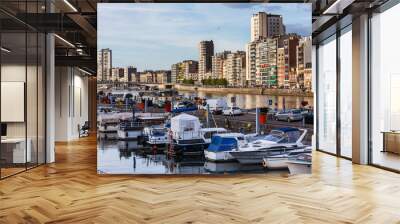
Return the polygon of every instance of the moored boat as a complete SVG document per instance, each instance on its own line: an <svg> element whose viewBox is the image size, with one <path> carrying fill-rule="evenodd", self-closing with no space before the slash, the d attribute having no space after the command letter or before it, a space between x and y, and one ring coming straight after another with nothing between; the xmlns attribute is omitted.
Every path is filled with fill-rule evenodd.
<svg viewBox="0 0 400 224"><path fill-rule="evenodd" d="M152 125L158 124L158 125L164 122L165 118L161 116L153 116L150 114L146 116L140 116L133 118L135 119L122 120L119 125L118 132L118 138L121 140L136 140L142 136L143 129L147 126Z"/></svg>
<svg viewBox="0 0 400 224"><path fill-rule="evenodd" d="M170 151L174 151L175 153L182 154L202 154L204 149L207 148L208 144L203 137L203 133L200 131L201 127L201 124L198 117L183 113L172 118L171 119L171 126L169 135L170 135L171 142Z"/></svg>
<svg viewBox="0 0 400 224"><path fill-rule="evenodd" d="M306 129L291 128L286 128L273 129L268 135L264 136L258 136L254 139L232 151L229 153L242 164L260 164L263 162L263 158L276 155L280 155L288 153L293 150L295 150L305 146L301 143L307 133Z"/></svg>
<svg viewBox="0 0 400 224"><path fill-rule="evenodd" d="M265 168L272 169L281 169L288 168L287 161L288 163L289 159L294 157L300 154L306 153L310 153L311 151L311 147L305 147L307 148L297 149L293 150L287 153L279 155L268 156L263 158L263 165Z"/></svg>
<svg viewBox="0 0 400 224"><path fill-rule="evenodd" d="M232 150L237 149L238 145L246 143L245 142L245 135L241 133L226 133L224 134L218 134L212 137L211 143L205 151L204 149L204 154L206 159L210 161L219 162L223 162L234 161L236 160L230 153Z"/></svg>

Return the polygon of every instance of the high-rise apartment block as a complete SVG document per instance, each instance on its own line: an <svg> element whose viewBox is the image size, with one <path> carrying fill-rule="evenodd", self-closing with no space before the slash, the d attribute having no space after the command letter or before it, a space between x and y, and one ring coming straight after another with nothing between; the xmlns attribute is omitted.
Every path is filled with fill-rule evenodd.
<svg viewBox="0 0 400 224"><path fill-rule="evenodd" d="M297 47L297 78L298 88L306 89L311 90L312 75L311 66L312 58L311 54L312 48L312 42L311 37L304 37L300 39L299 44Z"/></svg>
<svg viewBox="0 0 400 224"><path fill-rule="evenodd" d="M261 39L248 43L246 47L246 63L247 61L246 75L247 85L261 85L271 87L277 85L277 58L278 38L261 38Z"/></svg>
<svg viewBox="0 0 400 224"><path fill-rule="evenodd" d="M229 85L234 86L243 86L245 85L246 75L246 52L242 51L238 51L236 52L227 54L227 58L224 62L223 69L223 77L227 79Z"/></svg>
<svg viewBox="0 0 400 224"><path fill-rule="evenodd" d="M111 50L107 48L108 49L101 49L97 54L97 80L100 81L111 81L112 79L112 52Z"/></svg>
<svg viewBox="0 0 400 224"><path fill-rule="evenodd" d="M280 88L284 88L285 80L285 51L283 47L277 49L277 87Z"/></svg>
<svg viewBox="0 0 400 224"><path fill-rule="evenodd" d="M281 15L278 15L268 14L264 12L260 12L258 13L253 15L251 19L251 41L255 41L260 39L263 38L273 37L277 36L282 35L285 33L285 27L283 24L283 20Z"/></svg>
<svg viewBox="0 0 400 224"><path fill-rule="evenodd" d="M199 79L200 81L203 80L206 75L206 73L211 73L212 67L212 57L214 54L214 45L212 40L208 41L201 41L199 44L199 64L198 69Z"/></svg>
<svg viewBox="0 0 400 224"><path fill-rule="evenodd" d="M211 78L215 79L219 79L226 78L223 76L223 72L224 62L227 58L228 54L232 53L229 51L225 51L223 52L217 53L213 56L212 57L212 71Z"/></svg>
<svg viewBox="0 0 400 224"><path fill-rule="evenodd" d="M299 36L295 34L290 34L283 37L282 36L281 46L283 46L285 54L285 65L284 88L295 88L297 84L297 47L299 43Z"/></svg>

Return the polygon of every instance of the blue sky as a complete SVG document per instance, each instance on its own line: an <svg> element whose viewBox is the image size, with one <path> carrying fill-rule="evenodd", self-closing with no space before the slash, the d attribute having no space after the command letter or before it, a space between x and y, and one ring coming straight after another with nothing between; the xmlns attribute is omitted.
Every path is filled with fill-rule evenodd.
<svg viewBox="0 0 400 224"><path fill-rule="evenodd" d="M98 49L109 48L113 49L113 67L133 65L140 71L147 69L170 69L171 65L180 61L189 59L198 60L198 43L202 40L214 40L215 53L225 50L244 50L246 44L250 39L250 21L251 15L260 11L282 15L287 32L294 32L304 36L311 36L311 4L287 4L261 3L201 4L185 3L174 4L132 3L128 4L116 3L100 3L98 7Z"/></svg>

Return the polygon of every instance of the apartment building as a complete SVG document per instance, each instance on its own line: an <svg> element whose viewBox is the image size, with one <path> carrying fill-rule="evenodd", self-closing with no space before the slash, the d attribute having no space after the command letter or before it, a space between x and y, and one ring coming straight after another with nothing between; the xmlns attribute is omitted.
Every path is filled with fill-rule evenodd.
<svg viewBox="0 0 400 224"><path fill-rule="evenodd" d="M231 86L244 86L246 81L245 76L246 78L246 53L243 51L239 51L227 54L227 58L224 62L223 75Z"/></svg>
<svg viewBox="0 0 400 224"><path fill-rule="evenodd" d="M285 84L285 49L281 47L277 49L277 84L278 88L284 88Z"/></svg>
<svg viewBox="0 0 400 224"><path fill-rule="evenodd" d="M212 40L208 41L201 41L199 44L199 62L198 69L199 79L200 81L205 78L206 73L211 73L212 67L212 57L214 54L214 44Z"/></svg>
<svg viewBox="0 0 400 224"><path fill-rule="evenodd" d="M101 49L97 54L97 79L100 81L107 81L112 79L112 50L108 49Z"/></svg>
<svg viewBox="0 0 400 224"><path fill-rule="evenodd" d="M259 12L257 13L252 15L251 20L251 42L254 41L258 40L261 38L268 38L283 35L285 32L285 27L283 23L283 19L281 15L268 14L265 12Z"/></svg>
<svg viewBox="0 0 400 224"><path fill-rule="evenodd" d="M297 82L297 47L299 43L299 36L295 34L284 35L280 40L279 47L283 47L284 48L285 58L285 66L284 85L283 83L284 88L296 88Z"/></svg>
<svg viewBox="0 0 400 224"><path fill-rule="evenodd" d="M217 53L213 56L212 57L212 78L217 79L219 79L224 78L223 74L224 62L227 58L227 55L231 53L230 51L225 51Z"/></svg>

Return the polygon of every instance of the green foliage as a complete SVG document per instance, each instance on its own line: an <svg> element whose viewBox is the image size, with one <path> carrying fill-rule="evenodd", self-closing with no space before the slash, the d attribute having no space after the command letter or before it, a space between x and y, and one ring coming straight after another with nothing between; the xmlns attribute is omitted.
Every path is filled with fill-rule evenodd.
<svg viewBox="0 0 400 224"><path fill-rule="evenodd" d="M228 85L228 81L225 79L215 79L210 78L202 80L202 84L204 85L213 86L226 86Z"/></svg>
<svg viewBox="0 0 400 224"><path fill-rule="evenodd" d="M194 80L190 79L183 79L182 83L185 84L194 85Z"/></svg>

